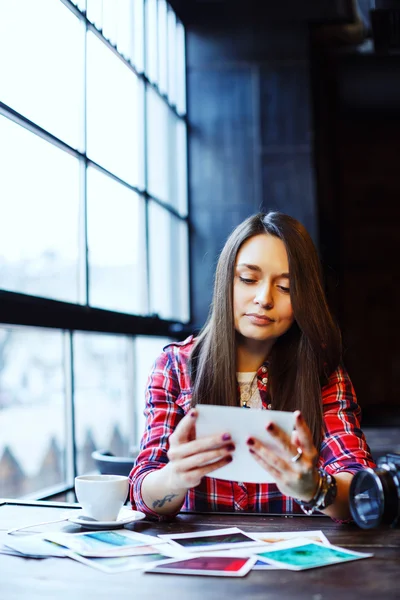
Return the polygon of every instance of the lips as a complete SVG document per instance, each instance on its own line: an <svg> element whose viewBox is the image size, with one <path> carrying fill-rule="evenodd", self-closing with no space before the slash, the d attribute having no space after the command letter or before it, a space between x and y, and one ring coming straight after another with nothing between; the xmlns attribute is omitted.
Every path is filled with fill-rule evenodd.
<svg viewBox="0 0 400 600"><path fill-rule="evenodd" d="M268 325L274 322L274 320L265 315L263 315L256 313L247 313L246 315L252 323L259 325Z"/></svg>

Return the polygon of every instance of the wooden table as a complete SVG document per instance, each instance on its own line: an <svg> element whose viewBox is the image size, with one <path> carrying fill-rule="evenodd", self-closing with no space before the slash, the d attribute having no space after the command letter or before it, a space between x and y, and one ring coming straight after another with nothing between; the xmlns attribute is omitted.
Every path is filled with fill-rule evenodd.
<svg viewBox="0 0 400 600"><path fill-rule="evenodd" d="M0 554L0 600L48 600L135 599L145 600L187 598L191 600L253 599L339 600L372 598L376 600L400 598L400 529L381 528L365 531L353 525L339 525L325 517L290 517L238 514L181 514L171 523L138 522L128 527L133 530L149 534L196 531L237 526L248 532L322 530L331 543L358 551L375 553L373 558L299 572L283 570L269 571L253 571L243 578L228 578L151 574L135 571L113 574L106 574L66 558L29 559ZM0 501L0 545L4 540L6 529L57 518L77 505L58 503L19 503L15 501ZM83 531L78 527L64 522L47 526L46 529L61 529L72 532ZM31 531L43 531L45 527L39 527Z"/></svg>

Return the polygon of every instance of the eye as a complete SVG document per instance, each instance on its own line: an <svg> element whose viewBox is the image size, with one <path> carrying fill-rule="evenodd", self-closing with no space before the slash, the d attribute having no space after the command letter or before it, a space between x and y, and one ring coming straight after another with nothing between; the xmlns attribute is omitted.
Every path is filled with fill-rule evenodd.
<svg viewBox="0 0 400 600"><path fill-rule="evenodd" d="M250 279L239 276L240 281L248 285L252 284L257 282L258 281L254 279Z"/></svg>
<svg viewBox="0 0 400 600"><path fill-rule="evenodd" d="M283 292L287 294L290 293L290 289L291 288L287 287L281 285L276 286Z"/></svg>

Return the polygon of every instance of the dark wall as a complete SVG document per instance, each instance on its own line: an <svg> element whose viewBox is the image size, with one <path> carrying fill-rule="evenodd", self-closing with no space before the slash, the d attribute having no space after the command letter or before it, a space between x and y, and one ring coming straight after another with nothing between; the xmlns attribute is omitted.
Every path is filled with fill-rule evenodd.
<svg viewBox="0 0 400 600"><path fill-rule="evenodd" d="M400 56L376 56L371 47L365 46L362 53L354 50L319 55L314 69L316 109L315 113L317 184L321 228L322 250L327 263L331 265L330 292L342 328L345 351L344 358L362 406L365 420L372 424L392 422L400 425L400 350L398 339L400 328L399 308L400 304L400 201Z"/></svg>
<svg viewBox="0 0 400 600"><path fill-rule="evenodd" d="M318 229L313 183L311 113L308 47L308 29L306 24L265 24L225 22L222 26L210 26L206 24L187 25L187 62L188 114L190 129L189 156L191 221L192 225L191 262L193 321L196 327L202 326L206 318L212 294L213 278L217 257L228 235L244 218L258 211L276 209L288 213L302 221L316 241Z"/></svg>

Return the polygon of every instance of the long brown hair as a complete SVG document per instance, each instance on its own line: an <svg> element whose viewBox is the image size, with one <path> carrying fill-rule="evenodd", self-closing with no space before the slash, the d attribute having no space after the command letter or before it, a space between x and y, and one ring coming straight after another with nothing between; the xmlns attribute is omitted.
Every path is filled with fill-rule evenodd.
<svg viewBox="0 0 400 600"><path fill-rule="evenodd" d="M234 325L233 296L233 286L236 257L243 243L253 236L266 233L281 239L287 251L290 277L290 295L295 321L288 331L276 341L269 356L269 396L274 410L300 410L311 430L316 448L320 447L323 431L323 421L321 387L341 361L341 339L340 332L329 311L323 287L321 267L317 252L310 236L302 224L290 216L277 212L270 212L251 216L239 225L228 238L218 260L215 276L213 299L207 321L197 338L191 357L191 373L193 390L192 405L199 403L233 406L239 406L238 387L236 376L236 333Z"/></svg>

